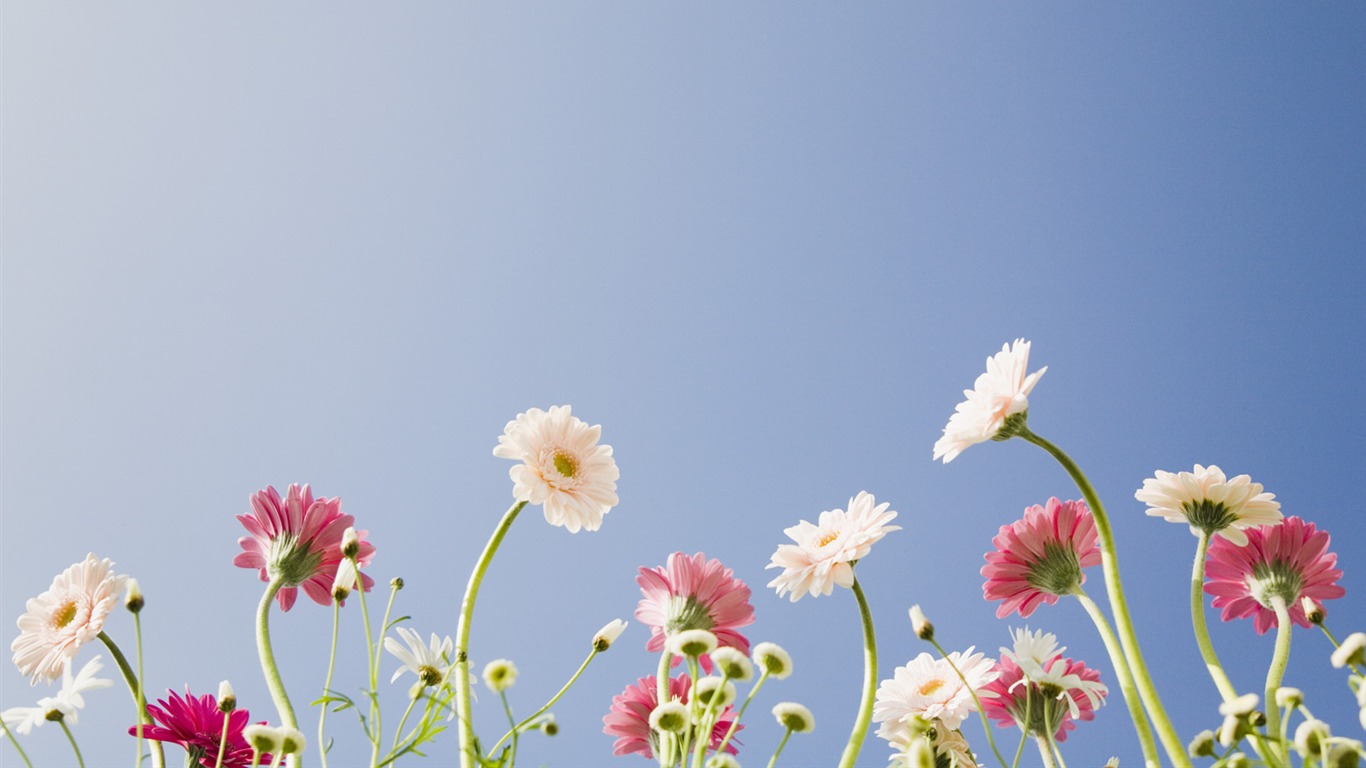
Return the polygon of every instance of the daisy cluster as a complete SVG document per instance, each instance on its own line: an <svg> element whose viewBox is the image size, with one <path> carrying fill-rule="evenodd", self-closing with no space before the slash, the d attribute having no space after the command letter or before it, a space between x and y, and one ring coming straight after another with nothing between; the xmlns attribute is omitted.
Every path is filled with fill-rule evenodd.
<svg viewBox="0 0 1366 768"><path fill-rule="evenodd" d="M1026 765L1066 766L1063 746L1119 691L1133 731L1114 742L1148 765L1357 766L1366 749L1311 714L1303 690L1284 684L1292 627L1319 629L1328 640L1323 657L1343 673L1366 726L1366 632L1339 639L1326 626L1326 603L1345 594L1329 534L1310 521L1282 514L1279 502L1246 474L1230 477L1214 464L1179 472L1156 471L1134 495L1151 516L1185 525L1196 539L1191 611L1196 645L1222 703L1208 724L1171 722L1152 679L1123 594L1109 515L1087 478L1066 453L1030 429L1029 398L1046 369L1029 370L1030 342L1017 340L991 357L933 445L933 459L949 463L978 443L1019 438L1050 453L1074 481L1081 498L1050 497L1000 526L981 567L983 597L999 619L1038 619L1059 602L1077 600L1093 622L1109 657L1101 662L1073 658L1050 631L1013 626L996 659L972 645L948 652L919 605L908 608L913 634L934 649L881 668L870 603L856 568L897 526L891 504L861 490L844 505L786 527L766 566L778 572L766 586L791 602L850 593L863 629L861 692L842 754L808 759L806 763L854 768L871 730L886 743L890 765L912 768L1018 767L1027 745L1039 751ZM376 547L336 497L315 496L308 484L251 493L234 565L254 571L264 587L255 621L262 673L272 701L253 705L272 714L255 720L225 680L215 693L170 690L153 700L143 683L140 586L94 553L58 574L46 591L28 600L11 647L14 665L33 684L57 685L50 695L0 713L5 739L31 768L22 744L46 723L58 723L79 765L86 764L73 731L90 693L113 686L99 653L76 667L85 647L99 643L112 656L137 708L126 732L137 741L135 767L176 762L207 768L320 764L385 766L430 753L464 768L513 768L523 739L559 731L554 706L630 626L624 619L611 619L584 644L585 659L553 697L519 718L510 696L520 676L515 661L498 657L477 665L470 655L474 611L483 577L525 507L540 506L546 522L572 533L597 531L618 502L614 450L566 405L525 411L507 423L492 452L511 462L512 504L498 521L459 598L455 636L420 632L392 613L403 580L392 578L377 622L368 604ZM729 567L703 553L673 552L660 564L639 567L634 618L648 632L642 646L658 663L620 672L621 693L602 703L602 727L613 755L670 768L737 768L756 747L745 744L743 719L767 682L788 679L795 665L787 650L772 641L751 642L755 618L752 589ZM270 623L295 609L300 589L316 607L332 611L332 652L325 678L306 696L287 690L272 647ZM1263 689L1241 692L1223 668L1207 631L1206 599L1226 623L1250 617L1255 634L1277 633ZM340 610L353 596L362 614L367 651L360 697L348 696L333 680ZM768 754L769 768L777 765L791 736L813 731L816 717L803 703L780 700L769 709L783 735ZM337 754L328 735L328 715L343 710L358 713L365 753ZM481 680L508 720L500 737L481 739L474 729L475 687ZM134 616L135 666L106 629L109 616L122 608ZM402 713L384 712L384 684L404 693Z"/></svg>

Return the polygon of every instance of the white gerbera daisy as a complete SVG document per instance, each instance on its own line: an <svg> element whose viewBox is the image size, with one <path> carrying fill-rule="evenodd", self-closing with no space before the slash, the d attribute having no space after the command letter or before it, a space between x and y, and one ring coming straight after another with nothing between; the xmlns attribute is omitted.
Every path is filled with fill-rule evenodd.
<svg viewBox="0 0 1366 768"><path fill-rule="evenodd" d="M63 681L61 688L54 696L44 697L33 707L17 707L6 710L0 715L7 727L13 727L14 731L25 736L34 728L49 720L60 719L71 724L77 724L78 712L86 706L83 694L89 691L112 686L113 680L94 678L103 667L98 654L85 664L79 672L73 675L70 668L70 663L64 664L62 673Z"/></svg>
<svg viewBox="0 0 1366 768"><path fill-rule="evenodd" d="M817 525L803 520L796 526L785 529L786 535L797 543L780 545L766 568L782 568L783 572L769 583L768 587L776 587L778 596L791 592L791 602L807 594L814 596L831 594L835 585L850 588L853 583L853 563L867 555L874 544L891 531L900 530L900 526L888 525L898 514L888 509L889 503L877 504L871 494L863 491L849 501L848 511L837 509L820 513Z"/></svg>
<svg viewBox="0 0 1366 768"><path fill-rule="evenodd" d="M964 390L965 400L959 403L934 448L933 458L948 463L969 446L997 437L1009 417L1026 413L1028 408L1028 396L1047 367L1026 375L1030 342L1017 338L1012 345L1003 345L1002 350L986 361L986 372L976 379L973 390Z"/></svg>
<svg viewBox="0 0 1366 768"><path fill-rule="evenodd" d="M1159 470L1154 477L1145 480L1142 488L1135 492L1135 499L1148 504L1147 515L1163 518L1168 521L1188 524L1193 534L1198 535L1200 531L1221 535L1239 546L1247 545L1247 538L1242 529L1279 523L1283 518L1279 502L1274 501L1274 494L1264 493L1262 484L1251 482L1249 475L1240 475L1229 480L1218 466L1206 467L1196 464L1193 472L1171 473Z"/></svg>
<svg viewBox="0 0 1366 768"><path fill-rule="evenodd" d="M405 627L397 627L396 630L406 643L407 648L391 637L384 637L384 648L402 663L391 678L391 683L396 681L406 671L412 671L425 686L436 685L446 678L449 670L453 647L453 642L449 636L439 640L435 633L431 634L430 643L424 644L418 632Z"/></svg>
<svg viewBox="0 0 1366 768"><path fill-rule="evenodd" d="M120 604L127 577L113 573L113 562L108 559L98 559L92 552L84 561L74 564L56 577L47 591L27 601L26 612L17 620L21 633L12 643L13 660L21 673L29 677L32 685L42 679L50 682L61 676L68 661L74 657L82 645L98 637L110 612Z"/></svg>
<svg viewBox="0 0 1366 768"><path fill-rule="evenodd" d="M938 719L950 730L957 728L976 707L971 694L997 678L994 661L969 647L965 652L952 652L947 659L936 659L924 652L907 664L896 669L892 679L882 681L877 692L873 716L874 721L881 723L878 734L900 749L906 746L899 741L907 732L903 726L913 717L918 716L927 720ZM963 674L961 680L954 666Z"/></svg>
<svg viewBox="0 0 1366 768"><path fill-rule="evenodd" d="M1027 627L1023 629L1011 628L1010 632L1013 640L1013 649L1000 648L1002 655L1012 658L1025 675L1037 681L1036 674L1043 674L1044 666L1053 659L1066 651L1066 647L1059 647L1056 635L1042 631L1031 632Z"/></svg>
<svg viewBox="0 0 1366 768"><path fill-rule="evenodd" d="M618 503L616 485L619 475L611 446L598 444L601 431L600 425L591 426L571 415L571 406L552 406L548 412L534 408L520 414L505 426L505 430L493 452L494 456L523 462L509 471L514 484L514 497L520 501L543 505L546 521L575 533L582 529L593 531L601 526L603 516Z"/></svg>

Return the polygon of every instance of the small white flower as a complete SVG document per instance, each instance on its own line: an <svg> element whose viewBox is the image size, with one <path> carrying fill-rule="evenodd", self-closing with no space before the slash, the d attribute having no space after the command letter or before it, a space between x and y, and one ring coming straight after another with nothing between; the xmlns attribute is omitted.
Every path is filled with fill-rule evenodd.
<svg viewBox="0 0 1366 768"><path fill-rule="evenodd" d="M657 731L675 733L682 733L691 723L691 717L688 707L676 701L669 701L658 705L651 713L649 717L650 726Z"/></svg>
<svg viewBox="0 0 1366 768"><path fill-rule="evenodd" d="M1308 719L1301 723L1296 730L1294 736L1294 744L1301 757L1308 758L1318 758L1322 756L1327 747L1331 734L1328 724L1322 721L1314 719Z"/></svg>
<svg viewBox="0 0 1366 768"><path fill-rule="evenodd" d="M728 647L720 647L711 653L710 657L716 668L720 670L731 680L748 681L753 677L753 665L748 656L736 648Z"/></svg>
<svg viewBox="0 0 1366 768"><path fill-rule="evenodd" d="M592 642L592 646L599 652L606 651L621 635L627 627L627 622L620 619L615 619L602 627L595 635Z"/></svg>
<svg viewBox="0 0 1366 768"><path fill-rule="evenodd" d="M278 731L280 738L280 752L284 755L293 755L298 756L303 754L306 745L306 741L304 735L299 730L288 727L281 727Z"/></svg>
<svg viewBox="0 0 1366 768"><path fill-rule="evenodd" d="M51 719L61 719L71 724L77 724L78 712L85 707L84 693L111 686L112 680L94 678L103 667L98 654L82 667L78 673L72 675L70 662L64 665L62 672L63 683L55 695L41 698L35 707L17 707L6 710L0 715L7 727L12 727L15 732L26 736L34 728Z"/></svg>
<svg viewBox="0 0 1366 768"><path fill-rule="evenodd" d="M1196 464L1192 472L1172 473L1158 470L1154 477L1145 480L1142 488L1135 492L1135 498L1148 505L1147 514L1173 522L1188 524L1194 536L1203 531L1220 535L1241 547L1247 544L1247 536L1242 530L1276 523L1283 519L1279 503L1274 500L1274 494L1265 493L1261 484L1253 482L1247 474L1228 479L1218 466L1204 466Z"/></svg>
<svg viewBox="0 0 1366 768"><path fill-rule="evenodd" d="M1303 692L1297 688L1284 686L1277 689L1275 695L1277 707L1292 708L1300 706L1304 700Z"/></svg>
<svg viewBox="0 0 1366 768"><path fill-rule="evenodd" d="M515 682L518 674L518 670L514 663L506 659L498 659L488 663L483 670L483 678L486 686L494 693L500 693L511 687Z"/></svg>
<svg viewBox="0 0 1366 768"><path fill-rule="evenodd" d="M736 700L736 689L733 683L718 676L707 676L700 679L692 690L690 696L704 706L710 706L714 712L720 712L725 707Z"/></svg>
<svg viewBox="0 0 1366 768"><path fill-rule="evenodd" d="M1056 635L1042 631L1032 632L1026 627L1022 629L1012 628L1010 630L1013 641L1013 649L1000 648L1002 655L1011 657L1021 669L1027 677L1036 682L1044 675L1044 665L1066 651L1066 647L1059 647Z"/></svg>
<svg viewBox="0 0 1366 768"><path fill-rule="evenodd" d="M770 676L776 679L784 679L792 673L793 666L791 657L782 647L770 642L762 642L754 646L752 653L754 662Z"/></svg>
<svg viewBox="0 0 1366 768"><path fill-rule="evenodd" d="M728 753L723 752L713 755L706 760L705 768L741 768L740 764L736 758Z"/></svg>
<svg viewBox="0 0 1366 768"><path fill-rule="evenodd" d="M243 736L254 751L258 754L278 752L281 745L281 734L279 729L263 724L248 724L243 729Z"/></svg>
<svg viewBox="0 0 1366 768"><path fill-rule="evenodd" d="M802 704L794 702L780 702L773 707L772 712L779 725L796 733L807 733L814 730L814 718L810 710Z"/></svg>
<svg viewBox="0 0 1366 768"><path fill-rule="evenodd" d="M964 390L965 400L958 405L934 447L933 459L949 463L969 446L997 437L1009 417L1026 413L1028 409L1028 395L1047 368L1026 375L1030 346L1030 342L1018 338L1013 345L1004 345L999 353L987 359L985 372L976 379L973 390Z"/></svg>
<svg viewBox="0 0 1366 768"><path fill-rule="evenodd" d="M679 632L668 636L665 641L666 647L672 653L679 656L696 657L708 654L717 649L718 641L716 635L709 631L701 629L693 629Z"/></svg>
<svg viewBox="0 0 1366 768"><path fill-rule="evenodd" d="M32 707L13 707L0 712L0 718L10 730L21 735L28 735L36 727L40 727L46 720L46 715L49 709L42 706Z"/></svg>
<svg viewBox="0 0 1366 768"><path fill-rule="evenodd" d="M405 671L411 671L427 686L436 685L446 678L450 664L449 660L453 651L453 643L449 636L439 640L436 634L432 632L429 644L424 644L417 632L405 627L397 627L396 630L406 643L407 648L391 637L384 637L384 649L403 663L395 672L391 679L391 683L396 681Z"/></svg>
<svg viewBox="0 0 1366 768"><path fill-rule="evenodd" d="M1231 700L1226 701L1220 704L1218 710L1221 715L1237 717L1244 717L1251 714L1256 708L1260 700L1259 696L1254 693L1248 693Z"/></svg>
<svg viewBox="0 0 1366 768"><path fill-rule="evenodd" d="M552 406L548 412L533 408L508 422L493 451L494 456L523 462L509 470L514 484L514 497L518 500L543 505L546 521L575 533L582 529L592 531L599 530L604 515L617 504L616 485L619 475L611 446L598 444L601 432L600 425L591 426L571 415L571 406Z"/></svg>
<svg viewBox="0 0 1366 768"><path fill-rule="evenodd" d="M1341 645L1332 653L1330 659L1333 668L1341 668L1351 665L1359 665L1366 664L1366 633L1354 632L1342 641Z"/></svg>

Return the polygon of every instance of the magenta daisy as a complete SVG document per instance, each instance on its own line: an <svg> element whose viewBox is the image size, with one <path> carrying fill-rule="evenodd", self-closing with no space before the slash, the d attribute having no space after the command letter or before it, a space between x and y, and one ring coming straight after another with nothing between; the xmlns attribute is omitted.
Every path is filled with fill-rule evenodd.
<svg viewBox="0 0 1366 768"><path fill-rule="evenodd" d="M523 462L509 470L514 484L514 497L519 501L542 505L547 522L575 533L582 529L590 531L598 530L606 513L617 504L616 485L619 475L611 446L598 444L601 432L601 425L590 426L571 414L571 406L552 406L548 412L533 408L508 422L493 451L494 456Z"/></svg>
<svg viewBox="0 0 1366 768"><path fill-rule="evenodd" d="M215 766L220 746L225 714L219 708L217 700L210 694L193 697L187 689L183 697L173 691L168 691L170 697L146 706L155 723L143 726L143 738L178 744L187 751L187 764L197 763L208 768ZM252 750L242 733L251 717L246 709L236 709L228 714L228 736L222 764L225 768L246 768L252 765ZM137 726L129 727L129 735L137 735ZM273 759L269 756L262 756L262 764L267 764Z"/></svg>
<svg viewBox="0 0 1366 768"><path fill-rule="evenodd" d="M652 652L662 652L667 636L690 630L707 630L716 636L718 646L734 648L748 655L750 642L738 629L754 623L754 612L750 600L751 590L718 560L708 558L701 552L689 556L677 551L670 555L664 567L640 568L636 581L643 595L635 612L636 618L652 629L646 648ZM699 657L705 670L710 673L712 664L708 655Z"/></svg>
<svg viewBox="0 0 1366 768"><path fill-rule="evenodd" d="M1037 674L1027 680L1018 663L1005 653L995 667L998 677L982 689L990 695L982 697L983 712L990 718L999 722L1001 726L1016 725L1028 734L1046 736L1049 724L1053 727L1056 741L1066 741L1067 732L1076 729L1076 721L1091 721L1108 692L1100 681L1100 670L1090 669L1081 662L1068 659L1057 653L1044 664L1045 674Z"/></svg>
<svg viewBox="0 0 1366 768"><path fill-rule="evenodd" d="M26 612L16 621L21 633L12 643L13 660L20 672L36 684L40 679L49 682L61 677L67 664L84 644L98 637L110 612L119 605L128 577L113 573L113 562L108 559L99 559L92 553L54 578L48 590L26 602Z"/></svg>
<svg viewBox="0 0 1366 768"><path fill-rule="evenodd" d="M613 748L613 755L637 753L652 760L658 747L658 735L650 728L649 719L658 704L656 677L650 676L640 679L613 698L610 711L603 719L605 734L616 738ZM711 731L708 749L714 750L720 745L735 719L732 708L727 705L717 717ZM669 690L671 700L688 704L691 682L685 674L670 679ZM724 750L728 754L737 754L736 741L733 737ZM746 726L736 725L737 733Z"/></svg>
<svg viewBox="0 0 1366 768"><path fill-rule="evenodd" d="M234 558L234 566L259 569L260 580L267 582L278 575L284 582L276 597L282 610L289 610L294 604L299 586L316 602L325 606L332 605L332 587L342 558L341 545L345 530L355 524L353 516L341 512L340 498L314 498L308 485L291 484L283 501L273 486L257 492L251 496L252 514L236 516L251 535L238 539L243 551ZM374 545L364 540L367 531L357 531L359 542L358 564L363 567L369 564L375 552ZM374 583L371 577L362 573L363 588L368 592Z"/></svg>
<svg viewBox="0 0 1366 768"><path fill-rule="evenodd" d="M1281 598L1293 622L1305 627L1311 625L1305 614L1301 598L1308 597L1320 604L1325 600L1344 596L1345 590L1336 583L1343 573L1336 568L1337 554L1328 551L1330 535L1296 516L1292 516L1275 525L1267 525L1246 530L1247 544L1239 546L1225 537L1215 537L1209 548L1204 591L1213 596L1212 606L1223 609L1223 621L1253 616L1256 633L1262 634L1278 624L1272 600Z"/></svg>
<svg viewBox="0 0 1366 768"><path fill-rule="evenodd" d="M851 588L854 580L853 563L869 554L873 545L887 534L901 527L888 524L898 515L896 511L890 511L888 503L877 504L872 494L863 491L849 501L848 511L837 509L820 513L817 525L804 520L783 532L796 543L779 545L767 567L784 569L767 586L776 588L779 597L790 591L793 603L806 594L814 596L831 594L835 585Z"/></svg>
<svg viewBox="0 0 1366 768"><path fill-rule="evenodd" d="M1070 594L1086 580L1083 568L1100 564L1101 556L1094 519L1084 501L1061 501L1054 496L1044 504L1025 508L1023 519L1001 527L993 540L996 550L985 554L987 563L980 571L986 579L983 588L985 600L1003 600L995 615L1001 619L1015 611L1027 618L1041 603L1056 604L1059 596Z"/></svg>

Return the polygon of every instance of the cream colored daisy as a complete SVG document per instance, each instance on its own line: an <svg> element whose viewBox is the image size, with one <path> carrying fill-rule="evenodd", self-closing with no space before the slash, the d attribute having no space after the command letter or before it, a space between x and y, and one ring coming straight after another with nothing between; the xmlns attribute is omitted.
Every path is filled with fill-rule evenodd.
<svg viewBox="0 0 1366 768"><path fill-rule="evenodd" d="M601 526L603 516L618 503L616 485L619 475L611 446L599 445L601 429L599 425L591 426L571 415L571 406L552 406L548 412L533 408L508 423L493 452L494 456L523 462L509 471L514 484L514 496L517 500L542 505L546 521L575 533L582 529L593 531Z"/></svg>
<svg viewBox="0 0 1366 768"><path fill-rule="evenodd" d="M853 562L868 555L873 545L891 531L900 530L899 526L889 525L898 513L888 509L889 503L877 504L873 496L865 491L850 499L847 512L839 509L822 512L816 525L804 520L783 532L796 543L779 545L767 568L783 568L782 572L767 585L776 588L779 597L790 591L792 602L807 594L813 596L831 594L834 586L853 587Z"/></svg>
<svg viewBox="0 0 1366 768"><path fill-rule="evenodd" d="M1145 480L1142 488L1135 492L1135 498L1148 505L1147 514L1172 522L1187 523L1195 536L1202 530L1210 534L1218 534L1241 547L1248 542L1243 529L1279 523L1283 516L1273 494L1263 492L1263 485L1251 481L1247 474L1228 479L1220 468L1214 465L1207 467L1197 464L1192 472L1172 473L1158 470L1154 477Z"/></svg>
<svg viewBox="0 0 1366 768"><path fill-rule="evenodd" d="M84 561L74 564L56 577L47 591L27 601L26 611L17 621L21 633L12 643L13 660L21 673L29 677L32 685L41 680L52 681L61 676L68 661L74 657L82 645L98 637L110 612L120 605L127 577L113 573L113 562L108 559L98 559L92 552Z"/></svg>
<svg viewBox="0 0 1366 768"><path fill-rule="evenodd" d="M1008 418L1019 415L1023 418L1028 409L1028 395L1047 368L1026 375L1030 342L1018 338L1012 345L1003 345L1002 350L986 361L986 371L976 379L973 390L964 390L965 401L959 403L934 448L933 458L948 463L971 445L998 437Z"/></svg>

